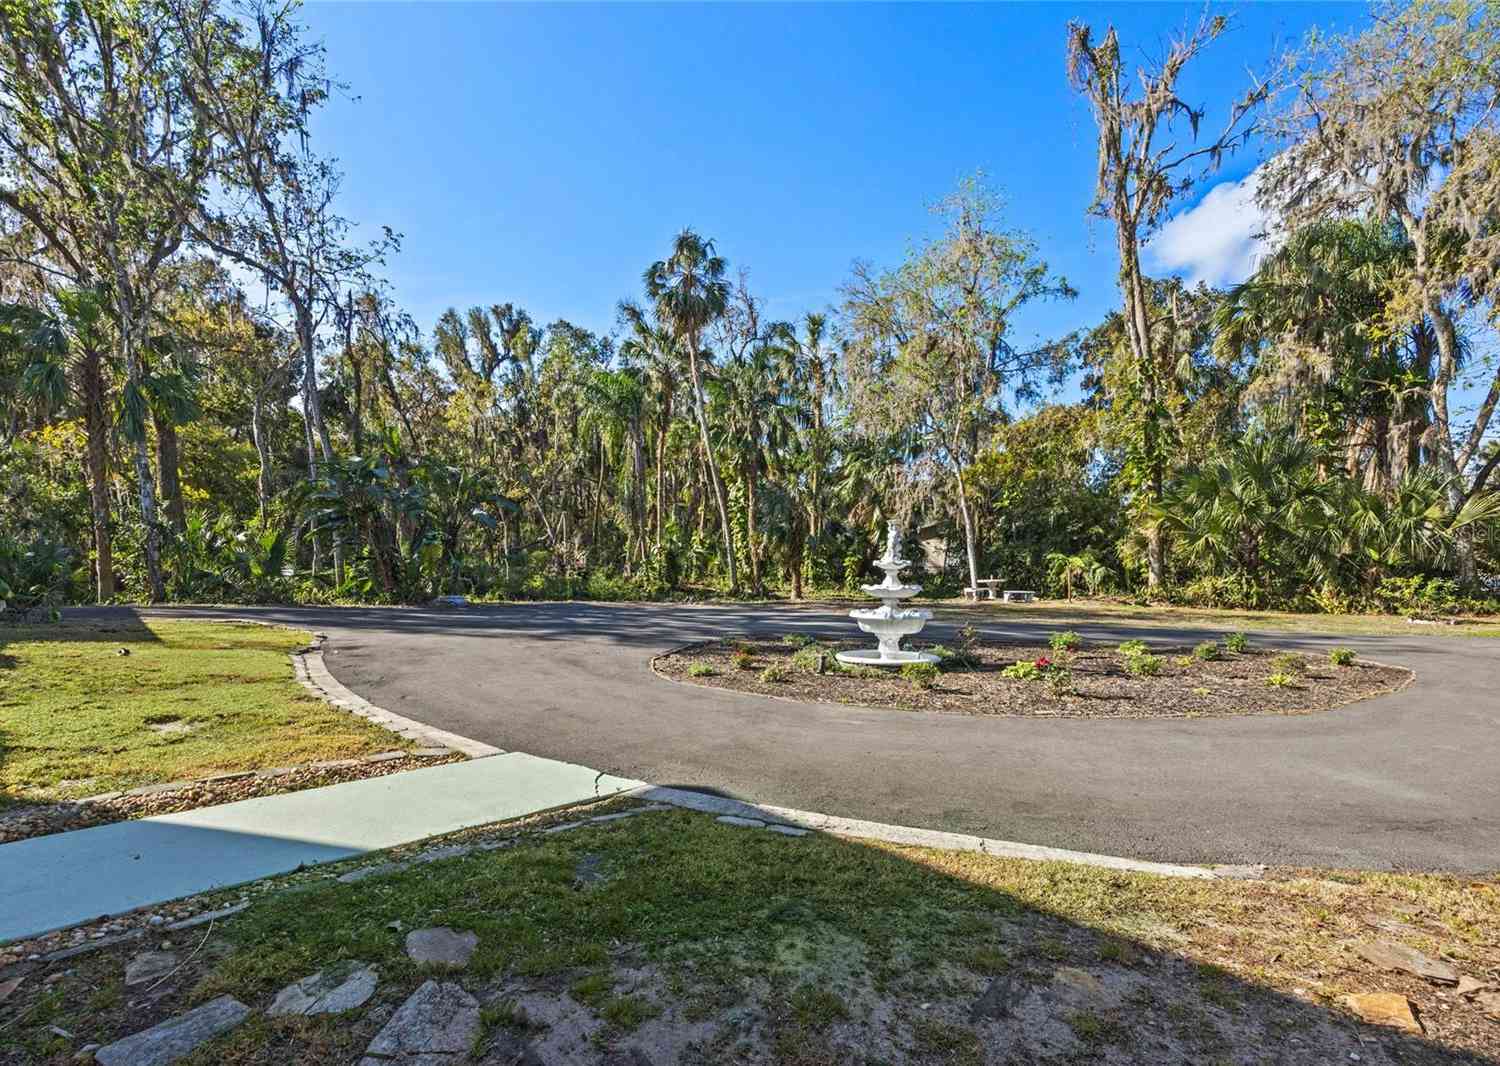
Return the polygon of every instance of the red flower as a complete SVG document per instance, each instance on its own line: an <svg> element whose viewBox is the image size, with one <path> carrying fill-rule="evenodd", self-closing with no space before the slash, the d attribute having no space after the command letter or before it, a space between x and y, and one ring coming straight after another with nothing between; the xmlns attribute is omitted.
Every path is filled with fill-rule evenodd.
<svg viewBox="0 0 1500 1066"><path fill-rule="evenodd" d="M1045 656L1042 656L1034 661L1034 665L1042 669L1050 667L1051 663L1049 658Z"/></svg>

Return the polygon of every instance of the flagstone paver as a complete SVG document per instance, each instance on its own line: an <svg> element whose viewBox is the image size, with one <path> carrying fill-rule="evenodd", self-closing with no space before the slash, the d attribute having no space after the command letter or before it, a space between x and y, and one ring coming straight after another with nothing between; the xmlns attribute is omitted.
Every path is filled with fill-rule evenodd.
<svg viewBox="0 0 1500 1066"><path fill-rule="evenodd" d="M93 1057L100 1066L168 1066L187 1055L206 1042L238 1026L250 1015L250 1008L227 994L210 1001L187 1013L167 1020L141 1032L99 1048Z"/></svg>
<svg viewBox="0 0 1500 1066"><path fill-rule="evenodd" d="M458 931L448 927L434 927L412 931L407 935L405 945L408 956L419 965L424 965L461 968L467 965L478 943L478 936L473 931Z"/></svg>
<svg viewBox="0 0 1500 1066"><path fill-rule="evenodd" d="M477 1000L456 983L429 980L417 989L403 1004L369 1044L358 1066L455 1066L472 1047L481 1029L480 1008Z"/></svg>
<svg viewBox="0 0 1500 1066"><path fill-rule="evenodd" d="M362 1006L375 992L378 982L378 973L374 967L354 960L316 973L283 988L266 1012L270 1017L340 1013Z"/></svg>

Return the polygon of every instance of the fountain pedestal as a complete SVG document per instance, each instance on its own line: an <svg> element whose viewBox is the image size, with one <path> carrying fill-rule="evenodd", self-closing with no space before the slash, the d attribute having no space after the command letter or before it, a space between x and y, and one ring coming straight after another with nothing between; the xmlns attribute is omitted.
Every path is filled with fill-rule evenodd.
<svg viewBox="0 0 1500 1066"><path fill-rule="evenodd" d="M940 659L934 654L901 649L901 639L920 632L932 615L928 610L899 607L901 601L919 594L921 585L902 585L899 575L911 563L900 557L901 537L896 524L889 523L886 553L873 564L885 572L885 580L879 584L861 586L866 594L882 602L878 608L853 609L849 613L861 630L876 637L878 646L873 649L858 649L836 653L836 660L848 664L898 667L913 662L937 663Z"/></svg>

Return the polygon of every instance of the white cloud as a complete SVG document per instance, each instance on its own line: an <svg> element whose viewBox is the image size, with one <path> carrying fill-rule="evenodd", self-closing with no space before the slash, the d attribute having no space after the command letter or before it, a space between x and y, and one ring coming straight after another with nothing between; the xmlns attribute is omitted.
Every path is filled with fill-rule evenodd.
<svg viewBox="0 0 1500 1066"><path fill-rule="evenodd" d="M1200 281L1219 286L1239 283L1249 276L1266 250L1266 242L1259 236L1267 229L1267 216L1255 202L1255 188L1259 174L1258 169L1237 182L1223 182L1210 189L1195 206L1174 216L1165 223L1146 246L1148 264L1154 272L1183 274L1192 285Z"/></svg>

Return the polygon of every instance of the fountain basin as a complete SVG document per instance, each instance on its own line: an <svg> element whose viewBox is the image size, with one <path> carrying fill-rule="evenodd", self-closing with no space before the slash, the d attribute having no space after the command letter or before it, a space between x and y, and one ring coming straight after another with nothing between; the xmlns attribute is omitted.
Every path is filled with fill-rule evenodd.
<svg viewBox="0 0 1500 1066"><path fill-rule="evenodd" d="M938 656L925 652L900 649L888 653L878 648L873 649L860 649L838 652L835 657L839 662L852 665L897 667L916 662L937 664L940 660Z"/></svg>
<svg viewBox="0 0 1500 1066"><path fill-rule="evenodd" d="M922 586L918 585L900 585L874 584L860 586L866 595L884 600L906 599L914 596L921 592Z"/></svg>

